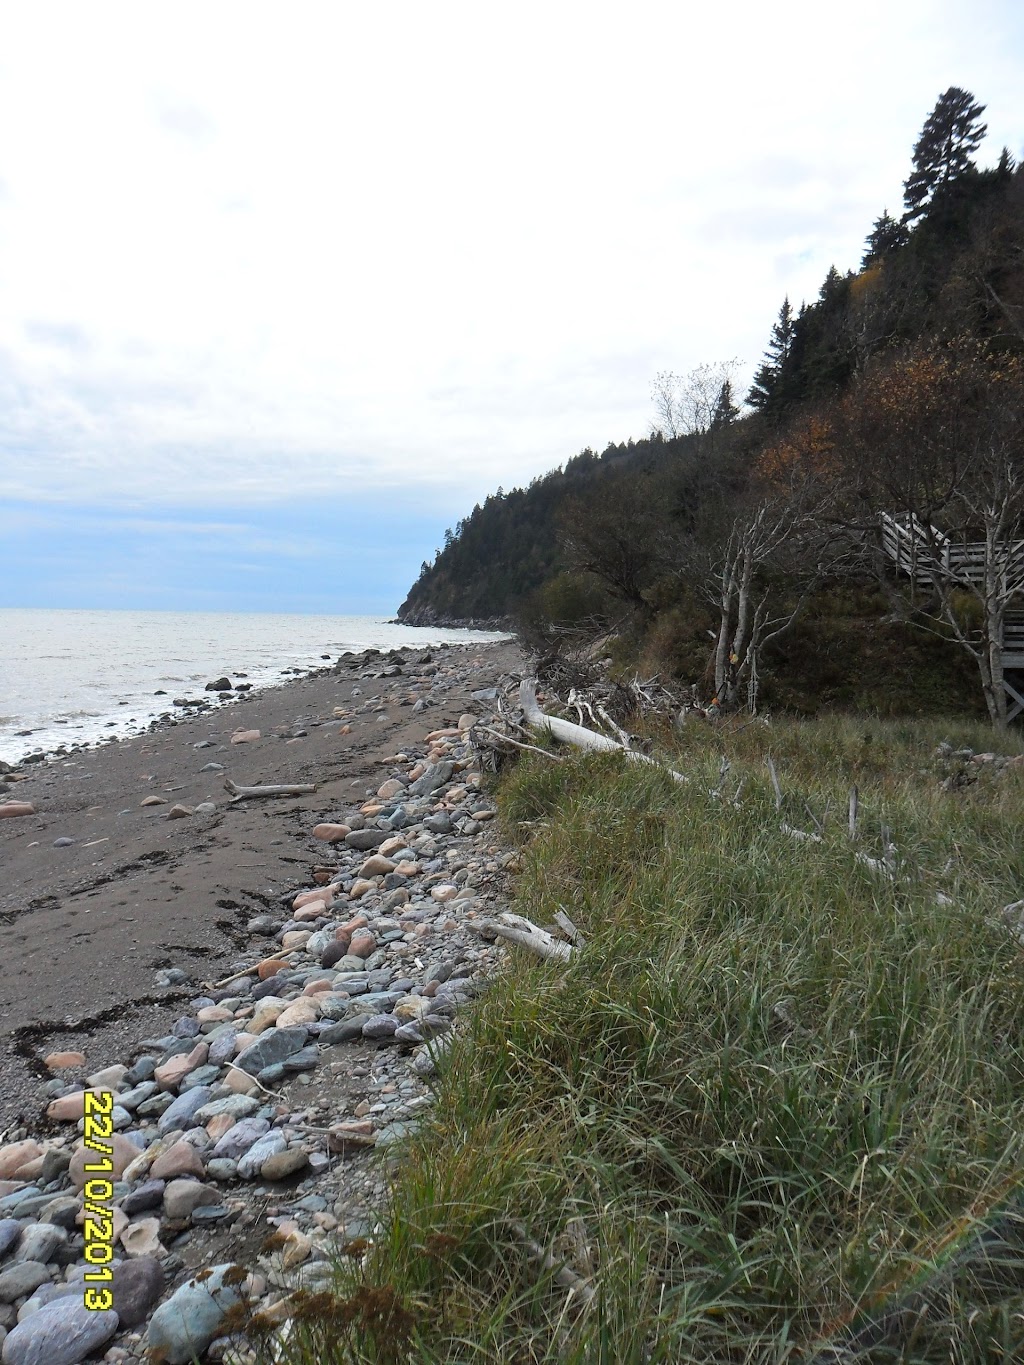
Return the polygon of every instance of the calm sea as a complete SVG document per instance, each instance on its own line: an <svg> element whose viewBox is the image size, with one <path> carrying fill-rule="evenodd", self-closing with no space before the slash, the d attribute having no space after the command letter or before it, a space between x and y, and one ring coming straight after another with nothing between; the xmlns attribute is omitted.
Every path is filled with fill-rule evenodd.
<svg viewBox="0 0 1024 1365"><path fill-rule="evenodd" d="M288 681L287 668L322 667L341 652L377 648L417 647L444 642L482 642L505 637L484 632L399 626L379 617L67 610L0 609L0 759L16 762L29 753L138 733L178 695L200 696L205 683L226 674L235 682L244 677L255 689Z"/></svg>

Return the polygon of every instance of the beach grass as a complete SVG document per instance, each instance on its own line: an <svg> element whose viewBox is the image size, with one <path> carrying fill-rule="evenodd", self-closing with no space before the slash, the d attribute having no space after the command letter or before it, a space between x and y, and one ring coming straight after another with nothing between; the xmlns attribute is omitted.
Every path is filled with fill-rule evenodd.
<svg viewBox="0 0 1024 1365"><path fill-rule="evenodd" d="M655 746L690 782L608 756L561 753L561 764L530 755L498 784L505 836L522 850L513 909L541 925L567 913L586 939L568 963L547 963L512 947L505 970L463 1020L438 1082L432 1115L397 1153L380 1235L340 1264L336 1295L310 1300L277 1357L288 1365L342 1362L684 1362L1020 1361L1024 1352L1024 952L1000 911L1024 895L1024 771L934 750L993 746L983 725L834 718L810 722L739 721L651 735ZM850 785L860 794L856 840L848 832ZM1014 737L999 744L1003 755L1022 752ZM766 761L778 774L781 810Z"/></svg>

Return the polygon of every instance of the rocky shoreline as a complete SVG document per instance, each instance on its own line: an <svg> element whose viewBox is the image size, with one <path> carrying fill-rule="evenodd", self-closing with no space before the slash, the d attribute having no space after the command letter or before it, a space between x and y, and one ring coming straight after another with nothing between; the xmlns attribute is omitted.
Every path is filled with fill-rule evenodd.
<svg viewBox="0 0 1024 1365"><path fill-rule="evenodd" d="M244 920L242 954L205 982L186 966L165 966L156 985L175 998L170 1026L94 1063L95 1050L40 1044L36 1060L47 1105L37 1116L11 1125L0 1144L0 1329L3 1365L75 1365L86 1360L254 1360L237 1326L240 1307L274 1323L287 1320L291 1294L329 1281L330 1258L373 1233L372 1212L387 1172L377 1153L399 1147L431 1100L428 1082L457 1023L458 1009L482 990L502 951L474 931L503 904L514 857L494 839L494 806L482 788L470 730L512 680L515 652L505 646L392 661L357 658L347 663L347 701L319 723L339 733L403 703L419 718L417 742L406 725L401 749L372 755L365 800L304 800L300 811L308 872ZM83 1111L88 1091L112 1091L110 1232L113 1249L113 1309L92 1312L83 1307L86 1235L83 1190L87 1182ZM282 821L297 814L291 797L250 798L247 803ZM448 698L465 708L453 717L440 702Z"/></svg>

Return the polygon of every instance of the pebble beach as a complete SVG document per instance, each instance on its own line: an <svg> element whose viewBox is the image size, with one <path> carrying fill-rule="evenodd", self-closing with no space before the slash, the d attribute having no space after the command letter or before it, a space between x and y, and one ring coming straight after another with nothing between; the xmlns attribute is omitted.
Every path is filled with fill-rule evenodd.
<svg viewBox="0 0 1024 1365"><path fill-rule="evenodd" d="M22 766L0 776L0 915L7 948L0 998L5 1026L0 1065L0 1356L4 1365L72 1365L93 1360L252 1361L245 1337L232 1334L239 1306L284 1322L292 1293L330 1282L330 1257L371 1235L385 1167L379 1153L399 1147L431 1100L429 1082L465 1004L484 988L503 950L475 931L504 905L515 856L501 846L470 734L523 672L517 646L505 643L347 655L300 680L219 705L199 694L170 721L136 738ZM97 1121L110 1185L103 1226L88 1218L90 1153ZM110 1299L85 1308L86 1275L104 1254ZM236 788L298 784L312 792L236 797ZM98 1104L109 1106L102 1121L88 1117Z"/></svg>

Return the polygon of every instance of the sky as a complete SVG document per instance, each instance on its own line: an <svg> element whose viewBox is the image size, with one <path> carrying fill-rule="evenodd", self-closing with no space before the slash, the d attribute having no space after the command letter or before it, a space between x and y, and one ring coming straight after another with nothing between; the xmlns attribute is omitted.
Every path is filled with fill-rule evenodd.
<svg viewBox="0 0 1024 1365"><path fill-rule="evenodd" d="M1024 157L1024 7L1019 0L791 0L696 7L676 1L406 2L179 0L172 6L40 0L8 8L0 24L0 565L0 605L392 613L445 532L496 488L523 485L583 449L647 435L655 418L650 389L656 374L737 358L744 392L784 299L812 300L830 266L855 270L874 219L886 208L898 215L914 142L940 93L957 84L988 106L979 165L994 165L1002 145Z"/></svg>

